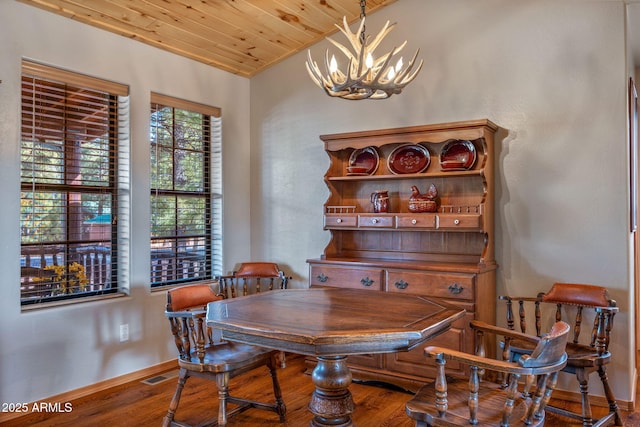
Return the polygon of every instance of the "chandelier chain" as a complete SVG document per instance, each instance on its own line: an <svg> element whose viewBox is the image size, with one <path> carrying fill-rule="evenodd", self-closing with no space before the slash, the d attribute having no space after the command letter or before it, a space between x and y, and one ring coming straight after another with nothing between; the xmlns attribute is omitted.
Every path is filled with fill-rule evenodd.
<svg viewBox="0 0 640 427"><path fill-rule="evenodd" d="M360 20L364 22L364 18L366 17L366 0L360 0L360 5L361 11L360 16ZM365 26L363 22L362 29L362 30L360 34L360 40L362 44L364 44L366 39L365 32Z"/></svg>

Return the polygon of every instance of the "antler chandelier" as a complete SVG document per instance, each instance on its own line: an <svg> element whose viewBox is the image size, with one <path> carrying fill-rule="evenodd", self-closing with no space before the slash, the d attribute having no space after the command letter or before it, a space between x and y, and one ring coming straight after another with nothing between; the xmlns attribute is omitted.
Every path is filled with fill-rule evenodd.
<svg viewBox="0 0 640 427"><path fill-rule="evenodd" d="M415 79L423 64L422 59L412 73L419 49L404 69L402 57L398 59L395 65L391 65L392 60L405 46L407 42L403 42L399 47L395 47L389 52L376 58L373 53L380 43L396 24L388 21L377 35L371 40L365 34L365 18L366 0L360 0L361 20L357 33L352 33L348 25L346 15L343 19L343 27L335 25L347 38L350 43L352 50L328 37L327 40L337 47L348 59L348 64L345 73L338 69L337 60L333 54L329 60L329 50L326 51L324 61L327 72L324 76L317 64L312 58L309 49L306 64L307 70L312 80L330 96L353 100L368 99L384 99L401 92L405 86Z"/></svg>

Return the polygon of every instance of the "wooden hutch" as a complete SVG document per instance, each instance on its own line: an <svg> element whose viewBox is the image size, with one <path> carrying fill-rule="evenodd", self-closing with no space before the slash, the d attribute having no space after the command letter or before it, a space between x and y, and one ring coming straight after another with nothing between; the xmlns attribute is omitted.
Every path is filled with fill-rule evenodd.
<svg viewBox="0 0 640 427"><path fill-rule="evenodd" d="M415 293L452 303L467 309L467 316L444 334L430 341L428 345L440 345L468 352L474 351L474 338L468 326L469 320L478 319L494 324L496 304L494 242L494 135L498 127L488 119L327 135L321 136L331 163L324 179L331 193L325 204L324 228L331 232L331 240L320 259L309 259L310 286L331 286L366 289L371 291ZM409 352L350 356L349 361L354 379L387 381L410 390L434 376L436 366L423 356L423 345ZM437 189L439 203L436 212L413 212L408 209L413 185L422 193L427 192L432 183ZM373 213L372 194L386 189L388 196L388 212ZM366 173L348 173L346 168L360 162L368 169ZM424 162L427 156L428 168L412 171L414 162ZM451 144L464 144L472 150L456 147L456 154L449 156ZM427 154L416 157L411 145L419 145L418 151ZM451 165L444 160L448 160L461 161L460 165ZM470 161L467 155L473 155L475 160Z"/></svg>

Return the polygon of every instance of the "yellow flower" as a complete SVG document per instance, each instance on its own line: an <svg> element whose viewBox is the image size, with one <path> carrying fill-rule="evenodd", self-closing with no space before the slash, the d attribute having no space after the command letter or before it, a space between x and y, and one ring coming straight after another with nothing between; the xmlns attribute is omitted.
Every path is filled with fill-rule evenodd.
<svg viewBox="0 0 640 427"><path fill-rule="evenodd" d="M44 270L52 271L53 273L51 278L40 277L32 279L35 281L48 281L58 283L62 294L72 293L77 289L81 291L84 291L89 281L86 275L86 271L84 266L76 261L68 265L68 274L66 265L49 265L44 267Z"/></svg>

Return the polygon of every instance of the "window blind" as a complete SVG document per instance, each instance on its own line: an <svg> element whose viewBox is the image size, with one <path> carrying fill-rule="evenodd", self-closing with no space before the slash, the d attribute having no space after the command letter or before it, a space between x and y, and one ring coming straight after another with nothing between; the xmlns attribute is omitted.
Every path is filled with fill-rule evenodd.
<svg viewBox="0 0 640 427"><path fill-rule="evenodd" d="M25 305L113 292L117 289L118 248L117 244L118 196L122 189L118 179L127 174L128 165L119 161L119 138L128 136L128 119L123 120L121 107L128 111L128 90L125 86L23 60L22 77L21 152L21 303Z"/></svg>
<svg viewBox="0 0 640 427"><path fill-rule="evenodd" d="M152 286L172 285L211 278L213 273L221 268L221 196L219 178L221 172L220 131L220 109L158 94L152 94L150 116L151 202L151 252L150 281Z"/></svg>

